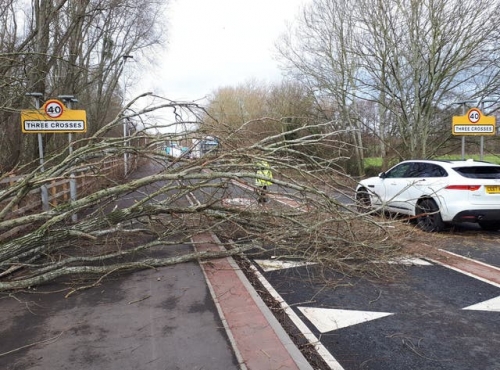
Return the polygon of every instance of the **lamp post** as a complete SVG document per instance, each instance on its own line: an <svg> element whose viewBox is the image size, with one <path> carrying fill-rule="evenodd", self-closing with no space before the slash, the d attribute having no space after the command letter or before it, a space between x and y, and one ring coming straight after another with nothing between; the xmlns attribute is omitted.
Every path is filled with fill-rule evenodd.
<svg viewBox="0 0 500 370"><path fill-rule="evenodd" d="M124 119L123 126L124 149L124 176L126 177L128 173L127 153L126 148L127 129L127 121L125 120ZM133 59L133 55L124 55L122 56L123 60L123 72L125 69L125 65L127 60L129 59ZM126 99L126 84L125 74L124 76L123 97L123 103L125 103Z"/></svg>
<svg viewBox="0 0 500 370"><path fill-rule="evenodd" d="M40 168L40 172L44 173L44 156L43 145L42 134L38 132L37 136L38 138L39 154ZM49 210L48 194L48 190L45 184L42 184L40 190L41 188L41 193L42 207L43 211ZM43 96L43 94L38 92L33 92L29 93L26 93L26 96L34 97L35 101L35 106L38 111L40 108L40 100Z"/></svg>

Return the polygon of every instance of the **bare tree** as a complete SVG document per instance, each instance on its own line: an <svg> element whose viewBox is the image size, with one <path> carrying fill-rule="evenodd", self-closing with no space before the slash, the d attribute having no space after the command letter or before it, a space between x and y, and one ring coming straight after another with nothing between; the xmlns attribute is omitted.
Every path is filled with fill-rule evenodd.
<svg viewBox="0 0 500 370"><path fill-rule="evenodd" d="M296 28L285 34L277 44L277 48L280 58L285 62L285 68L289 73L290 77L303 82L319 98L319 106L323 111L326 119L332 121L336 131L345 131L344 140L352 145L351 149L356 168L355 173L359 174L363 173L363 155L361 133L361 121L356 108L356 99L359 89L357 78L359 71L359 60L350 52L353 48L355 28L354 8L351 1L316 1L304 10Z"/></svg>
<svg viewBox="0 0 500 370"><path fill-rule="evenodd" d="M204 121L204 127L210 132L206 134L224 137L225 144L235 148L241 145L246 145L250 142L254 143L271 136L286 133L285 139L289 141L298 140L302 137L312 134L317 134L318 127L314 126L319 122L329 122L328 117L324 116L325 106L318 110L318 98L312 94L300 83L289 81L285 81L279 84L259 84L255 82L245 84L235 87L228 87L216 90L209 100ZM320 161L337 161L346 157L346 144L337 146L342 151L333 151L320 145L304 147L301 152L292 154L292 156L305 154L315 156ZM334 124L330 122L320 127L323 133L331 131ZM346 130L338 129L339 140L343 138L341 132ZM231 131L230 137L225 136Z"/></svg>
<svg viewBox="0 0 500 370"><path fill-rule="evenodd" d="M108 135L115 127L123 124L123 120L141 118L146 127L156 123L149 120L147 114L167 109L188 110L196 115L202 115L196 105L167 102L129 115L125 109L114 120L90 137L82 140L78 148L69 156L62 152L48 161L45 172L33 171L16 183L0 191L0 200L5 205L0 213L0 232L23 226L29 229L0 243L0 290L20 289L45 283L62 276L97 276L97 281L117 271L155 267L192 260L271 249L285 251L290 256L300 257L334 266L345 273L354 273L366 262L387 257L399 253L399 241L393 240L384 225L376 220L357 213L349 197L351 182L340 169L307 154L304 148L318 145L338 151L338 133L323 129L330 123L319 123L269 135L255 142L241 142L238 147L228 148L221 138L221 148L198 159L168 157L161 148L170 135L150 134L148 129L136 131L132 139L141 140L142 145L132 148L124 145L123 138ZM25 214L13 212L26 198L30 191L50 182L80 171L83 166L93 170L92 183L102 185L72 202L60 204L47 211ZM180 256L159 258L154 252L181 243L190 243L193 236L204 232L215 232L227 248L225 252L211 254L189 253ZM131 177L123 184L113 178L105 178L100 169L104 159L112 157L120 158L125 149L134 154L143 168L150 166L155 170ZM255 181L259 176L255 171L255 161L268 160L274 174L273 184L269 190L269 197L276 200L263 206L258 204L253 190ZM235 130L229 128L221 137L230 138ZM74 214L78 214L78 222L71 222ZM373 265L371 273L381 273Z"/></svg>
<svg viewBox="0 0 500 370"><path fill-rule="evenodd" d="M334 0L315 0L304 11L297 27L278 44L278 50L289 71L305 80L309 86L320 94L327 92L335 99L340 113L346 106L355 109L357 99L375 101L379 107L379 127L377 134L399 158L416 157L426 157L434 154L428 147L428 139L435 134L435 116L458 100L477 99L494 93L498 88L498 19L499 3L492 0L471 1L437 0L416 1L408 0L358 0L354 1ZM393 125L396 142L391 143L385 135L394 131L389 125ZM382 147L382 152L388 152L388 148ZM450 133L441 139L448 140Z"/></svg>
<svg viewBox="0 0 500 370"><path fill-rule="evenodd" d="M58 1L35 1L3 0L0 14L2 35L0 39L0 79L2 103L0 107L1 122L0 127L0 137L3 150L0 159L0 169L7 172L17 165L31 162L37 155L36 140L31 136L22 135L19 129L19 110L34 108L33 100L26 97L26 93L41 92L44 100L62 95L75 95L80 104L86 108L88 119L93 123L89 127L89 136L97 131L120 111L123 105L123 88L120 84L124 65L124 55L134 54L137 61L150 59L147 55L165 42L165 22L162 17L166 2L121 0L117 1L89 0L73 2L64 0ZM45 135L44 140L49 149L56 151L66 145L66 141L55 135Z"/></svg>

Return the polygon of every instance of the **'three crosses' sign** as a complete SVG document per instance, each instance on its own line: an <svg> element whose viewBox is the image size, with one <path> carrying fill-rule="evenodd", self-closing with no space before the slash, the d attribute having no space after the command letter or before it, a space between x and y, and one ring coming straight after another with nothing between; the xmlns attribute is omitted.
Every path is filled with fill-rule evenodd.
<svg viewBox="0 0 500 370"><path fill-rule="evenodd" d="M452 134L455 135L495 135L496 121L494 116L484 116L478 108L470 108L466 115L462 116L453 116L452 123Z"/></svg>
<svg viewBox="0 0 500 370"><path fill-rule="evenodd" d="M39 110L21 110L22 133L83 133L87 131L86 118L86 111L82 110L74 110L66 109L62 102L52 99L54 100L48 100Z"/></svg>

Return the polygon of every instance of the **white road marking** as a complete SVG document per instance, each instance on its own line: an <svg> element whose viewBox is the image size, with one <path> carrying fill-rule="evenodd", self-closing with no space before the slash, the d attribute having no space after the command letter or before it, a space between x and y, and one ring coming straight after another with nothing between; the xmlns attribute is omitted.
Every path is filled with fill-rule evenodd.
<svg viewBox="0 0 500 370"><path fill-rule="evenodd" d="M222 203L227 206L249 206L256 202L255 201L249 198L224 198L223 200L222 198Z"/></svg>
<svg viewBox="0 0 500 370"><path fill-rule="evenodd" d="M263 260L257 259L253 261L255 261L265 272L298 267L313 265L317 265L318 264L313 262L299 261L272 260L267 259ZM432 266L432 263L418 258L407 258L403 257L385 261L376 261L372 263L381 263L396 264L409 265L428 266Z"/></svg>
<svg viewBox="0 0 500 370"><path fill-rule="evenodd" d="M432 266L433 264L425 260L419 258L405 257L397 257L399 258L395 258L383 261L375 261L372 263L378 263L397 264L405 265L424 266Z"/></svg>
<svg viewBox="0 0 500 370"><path fill-rule="evenodd" d="M345 370L340 364L331 354L328 350L311 331L307 326L279 294L253 264L251 268L260 281L266 289L273 297L299 330L323 359L328 366L333 370Z"/></svg>
<svg viewBox="0 0 500 370"><path fill-rule="evenodd" d="M402 258L396 258L388 261L389 264L398 264L407 265L426 266L432 266L432 263L429 262L425 260L418 258L400 257Z"/></svg>
<svg viewBox="0 0 500 370"><path fill-rule="evenodd" d="M319 331L323 333L355 325L392 315L394 313L380 312L359 311L353 310L334 309L310 307L297 307Z"/></svg>
<svg viewBox="0 0 500 370"><path fill-rule="evenodd" d="M496 312L500 312L500 295L499 297L493 298L489 300L482 302L463 308L465 310L489 311Z"/></svg>
<svg viewBox="0 0 500 370"><path fill-rule="evenodd" d="M314 265L318 263L300 261L291 261L269 260L254 260L265 272L278 270L290 268L300 267L308 265Z"/></svg>

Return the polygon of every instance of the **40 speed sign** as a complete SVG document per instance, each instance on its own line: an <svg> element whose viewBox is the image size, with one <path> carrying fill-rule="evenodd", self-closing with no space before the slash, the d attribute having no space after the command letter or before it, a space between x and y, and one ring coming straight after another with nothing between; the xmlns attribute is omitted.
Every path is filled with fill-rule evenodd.
<svg viewBox="0 0 500 370"><path fill-rule="evenodd" d="M481 111L477 108L470 108L466 115L462 116L453 116L452 125L452 135L477 135L481 136L488 135L495 135L496 127L496 120L494 116L484 116Z"/></svg>
<svg viewBox="0 0 500 370"><path fill-rule="evenodd" d="M22 131L24 133L82 133L87 131L86 118L86 112L83 110L75 110L67 109L61 101L52 99L54 100L49 100L38 110L27 110L21 111Z"/></svg>
<svg viewBox="0 0 500 370"><path fill-rule="evenodd" d="M56 118L60 117L63 113L64 110L63 105L60 101L56 100L48 100L44 105L44 110L47 115L48 116L52 118Z"/></svg>

